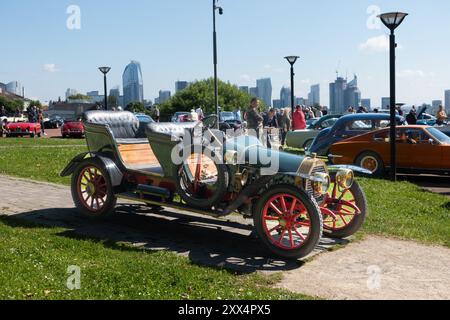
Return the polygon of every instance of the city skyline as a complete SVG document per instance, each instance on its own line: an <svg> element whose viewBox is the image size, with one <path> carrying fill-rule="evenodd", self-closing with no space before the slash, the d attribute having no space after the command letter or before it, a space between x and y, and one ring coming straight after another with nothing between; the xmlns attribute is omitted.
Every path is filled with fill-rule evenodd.
<svg viewBox="0 0 450 320"><path fill-rule="evenodd" d="M302 57L296 65L296 96L307 97L311 84L321 84L321 104L328 105L328 86L337 71L342 78L355 73L359 75L359 88L375 107L389 93L388 72L387 30L373 19L375 11L403 10L411 14L398 31L398 100L410 104L430 103L434 100L445 100L444 91L450 89L450 69L445 52L450 50L450 45L443 40L450 24L444 13L450 10L448 1L435 0L428 3L420 1L378 1L378 10L372 1L350 0L344 5L322 1L311 3L288 0L277 2L251 0L239 3L223 0L225 15L218 20L219 54L219 78L241 86L253 86L257 79L268 77L272 79L272 96L276 97L283 86L289 86L289 67L283 57L288 54L297 54ZM63 95L67 88L76 88L81 91L102 90L102 79L96 67L103 65L112 66L107 82L113 86L121 83L121 72L130 59L135 59L143 64L145 99L154 99L163 88L173 88L173 80L178 78L193 81L212 77L212 52L209 3L201 1L187 4L176 0L148 2L135 0L133 6L118 3L105 19L95 13L102 9L100 4L83 0L77 1L82 13L80 30L68 30L66 24L69 1L37 3L25 0L20 2L8 2L3 5L0 22L2 29L14 31L6 33L3 42L11 48L23 43L43 48L30 55L27 50L1 50L0 61L8 61L0 65L0 81L17 80L26 88L26 96L44 101L54 100ZM113 50L112 46L118 34L127 36L120 41L127 50ZM257 27L247 23L249 13L266 23ZM252 45L270 41L272 50L254 50ZM284 13L288 22L281 24L270 17L278 13ZM325 15L319 22L307 12L319 10ZM118 27L112 22L122 20L124 15L132 17L124 26ZM252 41L242 34L242 28L252 36ZM19 24L11 17L24 15ZM179 58L179 51L183 49L183 59ZM310 26L305 32L303 23ZM180 9L173 13L173 5ZM342 36L342 29L349 31ZM434 19L427 19L431 13ZM292 8L287 13L285 7Z"/></svg>

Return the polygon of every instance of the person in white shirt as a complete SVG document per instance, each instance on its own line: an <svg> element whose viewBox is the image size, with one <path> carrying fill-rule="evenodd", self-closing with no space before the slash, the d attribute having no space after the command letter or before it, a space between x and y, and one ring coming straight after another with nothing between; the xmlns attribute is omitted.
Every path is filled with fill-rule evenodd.
<svg viewBox="0 0 450 320"><path fill-rule="evenodd" d="M196 122L200 121L199 120L199 116L197 112L193 109L191 111L191 121Z"/></svg>
<svg viewBox="0 0 450 320"><path fill-rule="evenodd" d="M204 118L204 114L202 108L200 107L196 109L196 112L198 116L198 119L202 119Z"/></svg>

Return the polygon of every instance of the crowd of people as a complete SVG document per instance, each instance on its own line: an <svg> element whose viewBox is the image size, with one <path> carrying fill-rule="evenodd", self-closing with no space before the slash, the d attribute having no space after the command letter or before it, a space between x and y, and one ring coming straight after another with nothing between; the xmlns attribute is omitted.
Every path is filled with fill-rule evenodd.
<svg viewBox="0 0 450 320"><path fill-rule="evenodd" d="M328 114L327 109L319 106L314 108L297 105L293 114L290 108L280 109L271 109L266 113L260 113L260 100L254 97L251 101L249 109L244 113L244 119L247 123L247 128L253 132L255 132L258 139L266 132L268 136L277 128L280 135L281 146L285 145L287 133L291 130L303 130L307 128L307 120L319 118ZM270 139L268 138L267 144L270 148Z"/></svg>

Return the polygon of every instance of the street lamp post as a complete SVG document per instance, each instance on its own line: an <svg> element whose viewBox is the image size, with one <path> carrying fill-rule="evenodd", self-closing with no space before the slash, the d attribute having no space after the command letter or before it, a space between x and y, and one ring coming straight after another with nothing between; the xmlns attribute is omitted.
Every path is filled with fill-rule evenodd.
<svg viewBox="0 0 450 320"><path fill-rule="evenodd" d="M112 69L109 67L100 67L99 70L103 73L104 77L104 92L105 98L104 102L105 106L105 110L108 110L107 87L107 73Z"/></svg>
<svg viewBox="0 0 450 320"><path fill-rule="evenodd" d="M408 14L400 12L383 13L379 17L383 23L390 31L390 117L390 129L391 127L390 134L391 158L390 163L391 161L391 180L395 182L397 179L397 157L396 134L396 64L396 47L397 47L394 30L401 24Z"/></svg>
<svg viewBox="0 0 450 320"><path fill-rule="evenodd" d="M218 75L217 66L218 62L217 53L217 44L216 21L216 11L218 11L220 15L223 15L223 8L217 5L218 0L213 0L213 48L214 54L213 52L214 66L214 102L216 114L219 120L220 118L220 114L218 98ZM218 130L219 128L219 123L220 121L218 120L216 125Z"/></svg>
<svg viewBox="0 0 450 320"><path fill-rule="evenodd" d="M289 62L289 63L291 67L290 69L291 83L291 114L292 120L294 115L295 109L295 104L294 85L294 75L295 77L294 66L295 64L299 58L298 56L288 56L284 58ZM293 127L292 125L292 129L293 131Z"/></svg>

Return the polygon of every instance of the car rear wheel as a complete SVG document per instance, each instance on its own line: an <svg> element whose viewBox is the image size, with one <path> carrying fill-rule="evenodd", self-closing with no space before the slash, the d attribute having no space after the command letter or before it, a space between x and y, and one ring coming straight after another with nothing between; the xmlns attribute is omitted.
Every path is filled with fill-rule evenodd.
<svg viewBox="0 0 450 320"><path fill-rule="evenodd" d="M373 152L364 152L356 159L355 164L360 167L370 171L374 176L379 176L383 175L384 171L384 165L383 161L379 155Z"/></svg>
<svg viewBox="0 0 450 320"><path fill-rule="evenodd" d="M115 211L117 199L113 191L111 180L102 163L94 159L86 159L75 171L72 177L72 185L71 189L74 202L77 208L81 213L89 218L96 219L103 219L112 215Z"/></svg>
<svg viewBox="0 0 450 320"><path fill-rule="evenodd" d="M321 208L323 216L324 226L324 235L331 238L336 238L340 239L349 237L358 232L363 225L366 219L368 210L367 205L367 200L364 193L359 184L355 181L350 189L342 190L336 183L336 176L334 173L331 177L332 181L328 194L324 203Z"/></svg>
<svg viewBox="0 0 450 320"><path fill-rule="evenodd" d="M269 190L264 193L257 203L254 213L254 223L257 234L266 248L278 256L290 259L300 259L305 257L311 253L317 246L322 236L322 216L315 200L299 190L289 185L280 185Z"/></svg>

